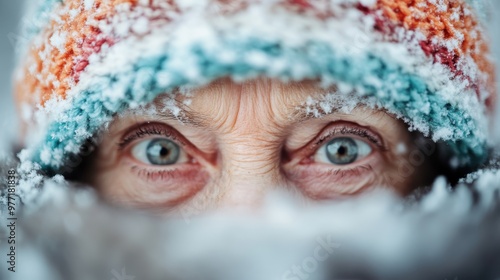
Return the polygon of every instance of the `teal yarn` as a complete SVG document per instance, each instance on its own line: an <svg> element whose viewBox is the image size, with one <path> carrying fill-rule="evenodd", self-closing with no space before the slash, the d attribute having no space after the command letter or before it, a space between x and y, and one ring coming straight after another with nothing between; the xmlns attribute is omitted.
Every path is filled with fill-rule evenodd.
<svg viewBox="0 0 500 280"><path fill-rule="evenodd" d="M298 81L306 79L318 79L351 85L363 89L362 96L374 96L383 108L414 123L424 123L428 125L430 135L444 128L449 130L451 137L445 141L455 152L462 166L476 166L485 160L487 154L485 141L480 134L477 121L462 108L443 99L441 95L431 89L423 78L407 71L395 61L369 52L351 55L333 48L328 43L315 41L306 42L297 47L285 47L276 41L268 41L253 37L240 40L221 38L218 49L210 49L196 43L181 53L166 45L160 54L144 54L127 69L119 70L115 73L91 76L92 84L72 98L70 108L50 126L41 145L34 150L33 159L49 172L58 172L69 165L72 158L78 157L79 151L73 148L81 146L116 114L130 108L132 104L147 104L160 94L168 93L180 86L201 86L222 77L230 77L237 80L246 80L262 76L278 79L282 81ZM187 55L196 65L196 75L184 71L176 65L175 59L181 59ZM259 64L248 59L249 53L258 53L265 56L267 63ZM236 55L232 61L220 60L217 53L230 51ZM123 94L120 98L104 95L108 90ZM286 61L286 67L276 67L282 61ZM77 131L85 131L84 135L78 135ZM374 82L374 76L380 83Z"/></svg>

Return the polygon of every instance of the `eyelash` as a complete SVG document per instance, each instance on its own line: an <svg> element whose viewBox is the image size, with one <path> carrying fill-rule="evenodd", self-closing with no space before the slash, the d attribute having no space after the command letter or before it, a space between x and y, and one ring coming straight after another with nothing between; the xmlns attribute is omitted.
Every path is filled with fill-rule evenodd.
<svg viewBox="0 0 500 280"><path fill-rule="evenodd" d="M146 124L139 124L133 127L127 132L123 138L118 144L118 148L121 152L128 147L131 143L139 139L149 136L163 136L168 138L168 139L177 143L184 147L186 144L177 136L176 132L168 128L164 125L156 123L148 123ZM133 165L131 169L132 171L149 182L155 181L159 178L173 178L181 172L177 169L169 170L165 169L161 170L152 170L137 165Z"/></svg>
<svg viewBox="0 0 500 280"><path fill-rule="evenodd" d="M327 134L321 136L316 140L311 148L316 149L317 147L322 145L325 141L330 140L334 138L333 136L344 135L354 135L358 136L367 140L381 149L386 151L386 148L382 142L371 132L364 128L343 126L342 127L338 127L329 130Z"/></svg>
<svg viewBox="0 0 500 280"><path fill-rule="evenodd" d="M118 144L119 150L124 150L129 144L138 139L153 135L163 136L185 147L185 144L176 134L173 130L168 128L161 124L155 123L148 123L146 124L140 124L130 129L129 131ZM367 140L383 151L386 151L387 149L378 137L368 130L360 127L339 126L329 129L327 133L322 135L314 141L312 146L309 149L313 151L307 158L312 157L325 142L339 135L355 135ZM167 176L171 177L175 175L178 170L163 170L151 171L147 169L134 166L133 169L139 175L150 181L153 177L163 177ZM346 169L338 168L332 169L327 173L343 178L344 176L358 174L361 172L373 170L372 165L361 165Z"/></svg>
<svg viewBox="0 0 500 280"><path fill-rule="evenodd" d="M327 128L325 132L321 133L319 137L314 140L312 145L307 149L309 150L308 154L305 158L311 160L321 147L328 141L342 135L345 136L357 136L367 140L373 145L383 152L388 150L388 149L377 135L367 129L359 127L353 127L345 125L340 126L337 124L332 128ZM329 175L335 176L340 179L341 179L347 176L351 176L358 175L362 172L369 172L373 170L373 167L369 164L356 165L358 166L348 167L349 166L340 167L336 166L325 172Z"/></svg>
<svg viewBox="0 0 500 280"><path fill-rule="evenodd" d="M373 167L369 164L365 165L362 165L347 169L332 169L328 171L328 175L332 175L337 177L340 179L344 178L345 176L360 175L361 175L361 172L365 172L372 171Z"/></svg>
<svg viewBox="0 0 500 280"><path fill-rule="evenodd" d="M166 178L171 178L169 179L175 178L176 175L178 175L179 171L178 169L168 170L150 171L146 169L138 167L139 166L133 166L132 169L135 173L142 177L147 179L149 181L156 181L159 177L162 181Z"/></svg>
<svg viewBox="0 0 500 280"><path fill-rule="evenodd" d="M164 125L153 123L148 123L145 125L141 124L130 129L121 142L118 143L119 150L123 150L132 142L138 139L142 139L146 136L156 135L157 136L163 136L181 145L181 146L185 146L185 144L171 129L167 129Z"/></svg>

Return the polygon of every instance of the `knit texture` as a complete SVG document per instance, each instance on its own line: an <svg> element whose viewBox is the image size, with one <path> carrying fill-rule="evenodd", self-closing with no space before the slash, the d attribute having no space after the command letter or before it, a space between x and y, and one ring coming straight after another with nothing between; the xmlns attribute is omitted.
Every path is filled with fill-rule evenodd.
<svg viewBox="0 0 500 280"><path fill-rule="evenodd" d="M419 130L436 141L446 141L455 152L460 165L477 165L485 159L488 136L488 119L491 115L495 96L494 71L482 28L472 9L463 1L388 0L262 1L202 1L74 0L61 2L43 0L36 11L51 11L50 17L31 28L32 39L18 70L16 96L30 131L23 156L39 164L46 170L59 171L80 153L80 147L119 112L146 104L160 94L172 92L175 88L185 86L200 86L222 77L245 80L263 76L289 81L319 79L322 86L335 85L344 93L355 93L363 97L375 97L376 103L368 105L382 108L402 119L413 129Z"/></svg>

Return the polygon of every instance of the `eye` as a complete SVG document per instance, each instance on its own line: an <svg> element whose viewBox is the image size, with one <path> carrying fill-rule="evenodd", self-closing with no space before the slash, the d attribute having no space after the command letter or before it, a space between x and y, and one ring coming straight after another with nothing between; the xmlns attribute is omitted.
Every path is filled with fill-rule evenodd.
<svg viewBox="0 0 500 280"><path fill-rule="evenodd" d="M187 156L185 152L179 145L172 141L168 139L164 138L156 138L154 139L150 139L144 140L138 143L132 148L131 152L133 157L142 162L147 164L156 165L160 165L164 166L187 162Z"/></svg>
<svg viewBox="0 0 500 280"><path fill-rule="evenodd" d="M349 137L339 137L331 140L326 144L321 147L314 156L315 161L337 165L347 165L352 163L365 157L371 153L372 149L369 144L355 138Z"/></svg>

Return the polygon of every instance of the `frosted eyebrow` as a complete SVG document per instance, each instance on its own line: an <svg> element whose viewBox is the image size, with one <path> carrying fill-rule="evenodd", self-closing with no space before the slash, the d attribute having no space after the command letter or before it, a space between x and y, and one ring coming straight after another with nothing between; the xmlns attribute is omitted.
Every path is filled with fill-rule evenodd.
<svg viewBox="0 0 500 280"><path fill-rule="evenodd" d="M324 103L320 101L315 101L315 103L311 103L306 101L301 104L288 109L289 112L291 112L289 120L299 123L307 121L311 119L317 119L331 115L340 112L339 108L336 108L334 104L329 104L329 108L324 107Z"/></svg>
<svg viewBox="0 0 500 280"><path fill-rule="evenodd" d="M338 112L338 110L334 109L333 108L331 112L326 112L321 108L320 104L316 104L312 105L303 105L297 106L291 110L294 112L291 115L289 119L295 122L299 123L304 122L311 119L317 119L330 115L334 114Z"/></svg>
<svg viewBox="0 0 500 280"><path fill-rule="evenodd" d="M319 118L334 114L340 111L346 114L345 110L341 110L335 106L344 106L348 103L346 98L351 99L344 95L339 95L339 90L336 85L332 85L326 88L317 89L317 93L322 95L322 98L316 99L316 100L309 96L302 104L287 109L288 112L291 112L289 116L289 120L299 123L312 119ZM360 104L351 102L350 111ZM306 88L299 88L299 90L306 92L310 92L310 89Z"/></svg>
<svg viewBox="0 0 500 280"><path fill-rule="evenodd" d="M155 100L153 103L157 109L155 116L165 121L175 121L180 122L184 124L199 128L207 128L208 119L202 114L195 111L187 105L177 99L173 100L175 104L173 104L172 108L168 108L165 110L157 110L165 106L164 100L160 99L161 100Z"/></svg>
<svg viewBox="0 0 500 280"><path fill-rule="evenodd" d="M298 123L304 122L313 119L320 119L334 114L345 115L352 114L352 110L357 109L361 109L365 111L365 114L363 114L363 118L379 117L382 115L387 115L393 118L393 116L386 112L386 111L369 107L361 103L359 103L351 108L351 112L347 112L339 108L332 107L330 111L325 111L321 104L317 103L318 104L305 104L295 107L291 110L293 111L290 117L291 121Z"/></svg>

